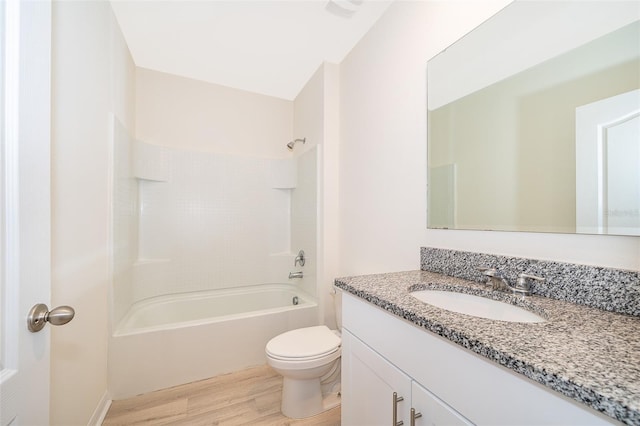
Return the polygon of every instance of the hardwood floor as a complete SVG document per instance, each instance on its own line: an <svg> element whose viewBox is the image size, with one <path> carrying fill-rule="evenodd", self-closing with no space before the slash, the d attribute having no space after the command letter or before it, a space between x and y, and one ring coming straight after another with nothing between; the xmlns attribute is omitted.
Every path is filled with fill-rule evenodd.
<svg viewBox="0 0 640 426"><path fill-rule="evenodd" d="M280 413L282 378L269 367L265 365L196 382L113 402L102 425L221 425L228 426L237 425L294 426L340 426L340 406L312 418L297 420L289 419Z"/></svg>

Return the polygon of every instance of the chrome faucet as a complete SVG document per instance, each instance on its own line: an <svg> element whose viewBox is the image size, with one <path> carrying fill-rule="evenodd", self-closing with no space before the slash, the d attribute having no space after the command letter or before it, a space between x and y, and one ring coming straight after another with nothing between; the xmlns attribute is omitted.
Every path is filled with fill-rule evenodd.
<svg viewBox="0 0 640 426"><path fill-rule="evenodd" d="M299 272L290 272L289 275L289 279L302 278L303 278L303 272L301 271L297 271Z"/></svg>
<svg viewBox="0 0 640 426"><path fill-rule="evenodd" d="M523 296L527 296L531 295L531 285L529 279L532 279L540 281L544 281L544 278L523 273L519 274L518 278L515 286L511 286L502 272L495 268L481 267L477 267L478 270L482 271L483 275L488 276L487 284L490 284L493 291L499 291L510 292L514 294L519 294Z"/></svg>

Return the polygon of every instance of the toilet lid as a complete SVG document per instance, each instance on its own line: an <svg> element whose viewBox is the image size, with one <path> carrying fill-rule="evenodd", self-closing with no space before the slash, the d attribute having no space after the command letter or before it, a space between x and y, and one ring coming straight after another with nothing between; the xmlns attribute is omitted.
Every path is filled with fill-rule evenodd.
<svg viewBox="0 0 640 426"><path fill-rule="evenodd" d="M315 326L288 331L275 337L268 342L266 346L266 350L268 354L278 358L294 359L307 358L314 358L331 353L338 349L341 343L341 339L326 326Z"/></svg>

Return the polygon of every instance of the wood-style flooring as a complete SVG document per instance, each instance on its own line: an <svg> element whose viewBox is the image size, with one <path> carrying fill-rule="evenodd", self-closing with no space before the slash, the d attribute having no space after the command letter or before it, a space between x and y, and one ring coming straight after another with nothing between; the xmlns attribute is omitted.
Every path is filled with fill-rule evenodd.
<svg viewBox="0 0 640 426"><path fill-rule="evenodd" d="M280 411L282 384L282 377L266 365L150 393L123 400L113 401L102 425L187 425L191 426L208 425L230 426L234 425L297 426L340 426L340 406L308 419L294 420L283 416Z"/></svg>

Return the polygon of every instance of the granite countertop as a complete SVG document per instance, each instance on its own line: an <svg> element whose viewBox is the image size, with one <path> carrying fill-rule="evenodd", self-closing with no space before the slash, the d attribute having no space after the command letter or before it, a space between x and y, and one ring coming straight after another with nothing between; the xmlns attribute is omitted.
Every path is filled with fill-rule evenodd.
<svg viewBox="0 0 640 426"><path fill-rule="evenodd" d="M535 295L523 298L500 292L490 291L484 284L426 271L410 271L405 272L338 278L335 282L336 286L422 328L426 329L512 370L629 425L640 425L640 318ZM455 313L426 304L411 296L409 292L424 289L452 290L489 297L522 306L544 317L548 321L537 323L519 323L491 320Z"/></svg>

